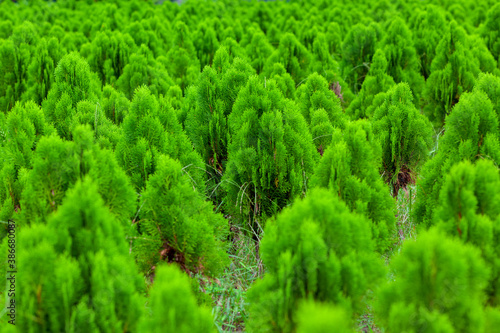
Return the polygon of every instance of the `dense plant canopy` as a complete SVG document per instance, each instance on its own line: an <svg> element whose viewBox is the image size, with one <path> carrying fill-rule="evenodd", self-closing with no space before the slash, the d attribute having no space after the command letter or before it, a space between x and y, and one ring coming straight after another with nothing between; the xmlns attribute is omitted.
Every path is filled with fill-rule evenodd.
<svg viewBox="0 0 500 333"><path fill-rule="evenodd" d="M224 332L228 331L317 332L495 332L500 325L500 119L500 5L494 0L423 1L419 0L334 1L326 0L198 0L20 1L0 0L0 275L16 274L0 290L0 332Z"/></svg>

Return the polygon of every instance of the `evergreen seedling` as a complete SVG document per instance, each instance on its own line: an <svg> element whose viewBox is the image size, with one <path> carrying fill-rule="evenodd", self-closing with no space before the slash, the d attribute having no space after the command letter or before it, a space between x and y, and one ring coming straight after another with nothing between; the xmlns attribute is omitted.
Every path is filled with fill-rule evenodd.
<svg viewBox="0 0 500 333"><path fill-rule="evenodd" d="M235 220L244 225L248 225L255 234L260 233L262 226L259 221L263 221L265 216L271 216L285 206L296 196L303 195L307 188L307 178L311 175L316 156L307 124L300 112L292 101L284 99L275 82L269 79L265 84L255 76L250 78L247 84L240 92L229 117L232 140L228 150L228 165L222 180L222 185L226 191L225 205Z"/></svg>
<svg viewBox="0 0 500 333"><path fill-rule="evenodd" d="M143 282L130 255L122 227L106 207L97 190L97 185L88 178L84 178L69 192L56 214L51 217L47 225L34 224L31 228L23 229L19 234L20 243L24 245L19 249L19 272L18 280L19 296L15 296L19 307L19 329L24 332L35 331L45 332L86 330L90 332L134 332L142 311L142 301L140 293L143 288Z"/></svg>
<svg viewBox="0 0 500 333"><path fill-rule="evenodd" d="M373 132L371 124L367 121L359 121L357 122L349 123L344 131L337 130L333 132L332 144L325 152L316 169L311 181L311 187L321 187L329 189L332 193L342 199L350 209L369 218L372 222L372 232L377 250L381 252L385 251L390 242L389 238L395 227L394 211L394 203L389 192L378 172L381 152L379 144Z"/></svg>
<svg viewBox="0 0 500 333"><path fill-rule="evenodd" d="M151 272L160 261L176 262L186 271L195 273L199 272L209 275L214 276L224 268L228 260L223 241L227 235L228 225L222 215L214 213L211 203L204 201L200 193L193 191L188 178L182 172L181 165L176 161L162 154L159 158L155 174L151 175L141 196L141 206L139 226L139 231L142 235L138 236L135 241L136 254L141 270L145 272Z"/></svg>
<svg viewBox="0 0 500 333"><path fill-rule="evenodd" d="M200 307L196 303L196 298L192 293L190 284L187 277L177 268L171 265L160 265L156 271L154 284L150 290L149 297L149 307L151 314L144 315L139 326L138 332L173 332L186 333L197 332L195 333L213 332L214 328L213 319L209 309Z"/></svg>
<svg viewBox="0 0 500 333"><path fill-rule="evenodd" d="M362 216L349 211L348 207L330 192L324 189L311 190L305 200L296 200L292 206L283 210L276 220L268 222L265 234L261 242L260 250L262 259L267 268L264 278L256 283L247 293L251 306L247 330L253 331L294 332L300 315L297 310L301 302L308 299L333 304L346 309L348 313L357 313L361 308L361 300L368 289L374 287L384 274L383 265L373 250L369 221Z"/></svg>
<svg viewBox="0 0 500 333"><path fill-rule="evenodd" d="M484 328L483 292L486 286L489 273L487 268L480 256L479 250L471 246L464 246L459 240L451 239L436 230L432 230L419 235L418 241L405 243L400 254L392 260L391 267L395 275L394 280L390 282L378 292L377 314L381 324L385 327L387 332L417 331L438 332L466 332L471 331L482 332Z"/></svg>
<svg viewBox="0 0 500 333"><path fill-rule="evenodd" d="M393 190L393 194L396 196L400 188L405 188L407 184L414 182L417 169L427 158L432 142L432 126L428 119L419 112L414 106L412 93L407 83L400 83L390 89L387 93L385 102L381 106L376 109L373 117L374 125L374 130L381 144L382 150L382 171L387 182L390 183Z"/></svg>
<svg viewBox="0 0 500 333"><path fill-rule="evenodd" d="M475 88L472 93L467 93L462 96L459 103L455 106L450 114L446 119L445 134L438 140L437 154L423 166L417 188L417 205L415 211L415 215L418 223L423 223L427 225L432 222L432 215L435 209L444 178L453 165L463 160L475 161L480 158L490 159L496 163L500 163L500 144L498 136L498 117L492 106L491 102L483 91Z"/></svg>

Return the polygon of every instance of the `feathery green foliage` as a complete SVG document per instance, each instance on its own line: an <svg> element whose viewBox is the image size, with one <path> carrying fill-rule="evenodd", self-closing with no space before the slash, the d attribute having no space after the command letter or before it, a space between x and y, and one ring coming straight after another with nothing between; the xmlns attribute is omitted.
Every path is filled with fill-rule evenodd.
<svg viewBox="0 0 500 333"><path fill-rule="evenodd" d="M405 83L400 83L389 90L385 101L380 107L376 109L373 117L374 125L374 130L381 144L382 150L382 171L387 182L391 184L393 190L393 194L397 195L399 188L405 188L407 184L414 181L415 174L419 166L427 159L428 153L432 143L432 126L427 118L420 113L415 107L413 103L413 96L409 86Z"/></svg>
<svg viewBox="0 0 500 333"><path fill-rule="evenodd" d="M226 220L219 214L214 213L211 203L204 201L200 193L194 191L187 176L183 174L180 163L166 156L160 155L158 158L156 172L149 177L144 191L141 196L140 219L138 225L138 236L133 238L136 255L141 271L150 273L160 261L177 262L184 270L196 273L200 272L208 275L215 276L226 266L228 259L223 242L227 236L228 228Z"/></svg>
<svg viewBox="0 0 500 333"><path fill-rule="evenodd" d="M498 167L490 160L479 160L473 165L468 161L464 161L453 166L444 181L439 197L439 203L434 215L434 223L448 234L457 237L465 243L469 243L480 249L483 257L492 271L489 287L487 289L489 303L493 306L498 306L500 299L500 264L497 259L500 254L500 248L497 241L500 236L500 227L498 223L500 219L500 208L497 204L500 199L500 194L497 190L500 186L500 175Z"/></svg>
<svg viewBox="0 0 500 333"><path fill-rule="evenodd" d="M436 332L462 332L473 331L482 332L485 324L484 311L482 307L483 299L483 292L486 286L489 272L477 249L471 246L462 245L460 241L449 238L444 234L435 230L420 234L416 242L409 242L405 243L400 254L391 261L391 268L396 275L394 279L378 291L378 302L376 311L381 324L385 327L387 332L415 332L419 331Z"/></svg>
<svg viewBox="0 0 500 333"><path fill-rule="evenodd" d="M430 120L439 125L443 123L445 116L449 114L452 108L459 100L464 92L472 90L475 79L479 73L479 64L471 52L465 31L453 20L436 48L436 54L431 65L431 73L427 79L424 94L424 98L428 100L428 104L425 108Z"/></svg>
<svg viewBox="0 0 500 333"><path fill-rule="evenodd" d="M377 251L384 252L390 243L390 236L395 228L394 209L394 203L387 188L380 177L378 170L381 157L381 149L372 129L371 123L367 121L350 122L344 131L337 130L333 133L332 144L325 152L316 169L311 181L311 187L320 187L327 188L346 203L350 210L366 216L372 221L372 232Z"/></svg>
<svg viewBox="0 0 500 333"><path fill-rule="evenodd" d="M307 179L312 172L317 157L306 122L295 104L291 101L284 98L274 81L268 80L265 85L254 75L239 94L229 118L232 141L228 150L228 165L221 182L226 192L225 203L228 210L235 220L244 225L247 224L254 233L260 233L262 226L261 222L267 217L274 214L289 203L296 196L303 195L307 188Z"/></svg>
<svg viewBox="0 0 500 333"><path fill-rule="evenodd" d="M350 333L355 332L351 327L348 313L342 308L328 304L309 301L301 305L297 314L297 333L318 333L327 332Z"/></svg>
<svg viewBox="0 0 500 333"><path fill-rule="evenodd" d="M435 210L444 178L453 165L463 160L475 161L481 158L488 158L498 165L500 161L500 144L498 134L498 117L493 109L492 104L485 93L481 89L476 89L472 92L463 95L446 120L445 133L439 140L437 154L423 166L421 172L421 177L418 183L418 199L415 211L415 216L418 223L430 224L432 220L432 215Z"/></svg>
<svg viewBox="0 0 500 333"><path fill-rule="evenodd" d="M388 63L383 50L378 48L375 53L368 73L356 98L352 102L346 110L346 114L353 120L372 117L375 109L385 101L386 93L395 83L393 78L387 74Z"/></svg>
<svg viewBox="0 0 500 333"><path fill-rule="evenodd" d="M140 294L143 284L132 258L129 254L122 227L106 207L98 192L97 185L88 178L84 178L69 192L59 210L49 221L47 225L34 224L31 228L23 229L19 236L22 246L19 250L19 273L18 278L19 290L18 303L20 311L19 326L21 331L38 331L43 332L87 330L93 332L134 332L142 311L142 302Z"/></svg>
<svg viewBox="0 0 500 333"><path fill-rule="evenodd" d="M190 284L187 277L176 267L169 265L162 265L157 268L154 284L150 290L149 303L151 314L143 317L139 325L138 332L170 332L189 333L194 332L201 333L214 331L213 319L208 309L200 307L196 304L196 299L192 293Z"/></svg>
<svg viewBox="0 0 500 333"><path fill-rule="evenodd" d="M486 17L486 21L482 27L481 31L481 35L493 57L497 60L497 65L500 66L500 62L498 60L500 60L500 4L496 3L494 6L490 7L487 13Z"/></svg>
<svg viewBox="0 0 500 333"><path fill-rule="evenodd" d="M373 244L371 239L370 222L363 216L350 212L346 205L339 200L337 196L324 189L311 190L305 200L295 201L293 205L282 212L275 221L268 223L260 248L262 259L267 268L267 274L251 288L248 295L251 305L248 326L249 331L259 331L292 332L296 329L299 302L307 299L335 304L355 313L360 310L362 298L368 289L374 287L384 274L383 264L373 251Z"/></svg>

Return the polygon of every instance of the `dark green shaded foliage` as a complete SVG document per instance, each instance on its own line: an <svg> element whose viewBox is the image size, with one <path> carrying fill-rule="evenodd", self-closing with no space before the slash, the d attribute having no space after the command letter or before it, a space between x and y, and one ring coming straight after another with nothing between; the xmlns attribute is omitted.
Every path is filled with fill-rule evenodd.
<svg viewBox="0 0 500 333"><path fill-rule="evenodd" d="M103 87L102 94L102 99L100 103L102 110L106 117L116 125L120 125L123 121L125 117L128 113L130 106L130 102L123 93L118 91L112 86L108 85Z"/></svg>
<svg viewBox="0 0 500 333"><path fill-rule="evenodd" d="M463 160L475 161L481 158L489 158L497 164L500 164L500 144L498 136L498 117L493 108L491 102L485 93L478 88L471 93L464 94L446 119L445 134L438 140L438 147L436 155L423 166L421 172L421 178L418 183L417 202L415 212L416 222L428 225L431 221L432 215L437 205L438 198L445 176L453 165Z"/></svg>
<svg viewBox="0 0 500 333"><path fill-rule="evenodd" d="M351 91L356 94L361 88L363 82L368 72L371 61L376 49L376 44L378 40L378 34L375 24L365 25L360 23L355 25L349 30L342 43L342 60L343 76L345 77Z"/></svg>
<svg viewBox="0 0 500 333"><path fill-rule="evenodd" d="M54 72L58 63L65 53L58 40L54 38L47 39L41 38L35 50L36 57L33 57L31 63L28 68L28 79L27 88L22 97L24 101L32 100L39 104L46 98L55 80Z"/></svg>
<svg viewBox="0 0 500 333"><path fill-rule="evenodd" d="M413 37L411 32L406 25L402 18L396 17L390 24L382 43L384 48L384 52L388 63L387 70L387 74L391 76L396 83L405 82L409 85L414 97L414 103L417 107L421 104L420 99L421 93L424 87L425 81L419 70L419 64L415 48L412 41Z"/></svg>
<svg viewBox="0 0 500 333"><path fill-rule="evenodd" d="M500 66L500 64L498 61L500 58L500 3L496 3L494 6L490 7L486 15L486 21L480 30L480 34L489 50L493 56L497 61L497 65Z"/></svg>
<svg viewBox="0 0 500 333"><path fill-rule="evenodd" d="M487 283L489 272L477 249L471 246L462 245L460 241L449 238L435 229L421 234L416 242L406 242L403 246L402 251L391 261L391 268L395 274L395 280L391 281L378 292L378 302L376 310L381 325L385 327L387 332L415 332L419 331L434 332L467 332L472 331L483 332L485 323L485 315L482 305L484 297L483 293Z"/></svg>
<svg viewBox="0 0 500 333"><path fill-rule="evenodd" d="M98 74L102 83L111 85L115 84L117 79L123 74L125 66L129 63L131 55L136 52L137 46L131 36L127 33L123 34L118 31L108 31L98 32L91 42L83 46L81 54L86 58L92 70Z"/></svg>
<svg viewBox="0 0 500 333"><path fill-rule="evenodd" d="M218 184L225 169L228 157L228 147L231 136L229 130L228 117L240 91L246 84L249 77L255 73L252 67L244 60L237 58L230 62L229 55L223 46L216 53L212 67L205 67L196 86L196 104L187 115L185 123L186 131L193 142L196 151L203 157L203 161L207 166L207 172L213 181L208 185L209 191L218 197L219 193L214 187Z"/></svg>
<svg viewBox="0 0 500 333"><path fill-rule="evenodd" d="M201 333L214 331L213 319L209 309L200 307L196 303L196 299L191 290L189 278L182 273L179 269L169 265L161 265L156 271L154 284L150 290L149 303L151 314L143 316L137 332L170 332L189 333L194 332Z"/></svg>
<svg viewBox="0 0 500 333"><path fill-rule="evenodd" d="M191 35L187 26L183 22L179 21L173 26L176 33L173 44L166 55L166 61L165 65L171 77L176 81L173 82L182 88L183 92L191 84L195 83L198 77L200 69L200 62L197 57L196 50L191 39Z"/></svg>
<svg viewBox="0 0 500 333"><path fill-rule="evenodd" d="M20 101L23 94L27 89L28 72L32 57L35 54L36 46L39 40L39 36L34 25L30 21L25 21L13 28L11 37L6 40L0 40L0 110L5 113L14 106L16 101Z"/></svg>
<svg viewBox="0 0 500 333"><path fill-rule="evenodd" d="M309 72L309 67L312 61L312 55L297 39L292 33L285 33L280 39L278 48L270 55L265 64L263 71L265 76L269 77L275 63L281 63L297 84L305 80Z"/></svg>
<svg viewBox="0 0 500 333"><path fill-rule="evenodd" d="M16 300L19 311L17 323L21 331L46 332L86 330L92 332L133 332L142 313L142 300L140 293L143 288L143 282L130 255L122 227L105 205L99 194L97 185L88 178L84 178L70 191L55 215L49 219L48 225L35 224L30 228L22 229L19 235L19 242L24 245L19 248L19 272L17 280L19 290Z"/></svg>
<svg viewBox="0 0 500 333"><path fill-rule="evenodd" d="M325 152L316 169L311 181L311 187L321 187L326 188L345 202L349 209L365 216L372 221L372 232L377 251L384 252L390 244L390 236L395 229L394 208L394 202L388 190L378 172L381 158L381 149L372 129L371 123L367 121L350 122L343 131L337 130L333 132L332 143Z"/></svg>
<svg viewBox="0 0 500 333"><path fill-rule="evenodd" d="M441 8L434 5L427 5L424 9L415 11L410 20L410 25L412 30L414 43L417 55L420 61L420 73L427 79L431 73L431 65L436 55L436 49L446 30L447 25Z"/></svg>
<svg viewBox="0 0 500 333"><path fill-rule="evenodd" d="M285 209L276 219L268 223L260 248L262 259L268 271L262 280L258 280L248 293L248 298L251 304L249 321L246 328L250 331L294 332L300 315L297 309L303 300L314 300L340 306L350 313L357 313L362 307L362 298L368 289L374 287L384 275L384 266L373 251L369 221L362 216L350 212L346 205L335 195L325 189L317 189L309 192L305 200L296 200L291 207Z"/></svg>
<svg viewBox="0 0 500 333"><path fill-rule="evenodd" d="M165 66L168 62L167 58L154 58L152 51L144 45L141 45L136 53L132 54L130 57L129 63L124 67L123 72L116 82L117 88L124 92L127 98L131 99L136 89L146 84L150 90L155 96L159 96L161 94L166 95L168 90L174 83Z"/></svg>
<svg viewBox="0 0 500 333"><path fill-rule="evenodd" d="M428 119L419 112L414 106L412 93L407 83L400 83L390 89L387 93L385 102L381 106L376 109L373 117L374 129L382 148L382 164L381 169L384 178L391 186L393 190L393 194L397 195L399 188L405 188L407 184L415 181L415 175L421 165L425 162L428 157L432 142L432 126Z"/></svg>
<svg viewBox="0 0 500 333"><path fill-rule="evenodd" d="M356 97L345 111L348 116L353 120L372 117L375 110L378 107L385 101L387 91L395 84L394 80L387 72L388 63L383 50L378 48L374 56L368 73L362 85L361 89Z"/></svg>
<svg viewBox="0 0 500 333"><path fill-rule="evenodd" d="M140 269L144 272L151 272L160 261L175 262L188 272L200 272L214 277L224 269L228 261L223 241L227 237L228 229L228 224L221 214L214 213L211 203L204 200L201 194L194 191L187 176L183 174L180 163L164 155L159 155L155 173L149 177L144 191L141 196L141 207L139 225L139 231L142 235L138 236L134 242L135 252Z"/></svg>
<svg viewBox="0 0 500 333"><path fill-rule="evenodd" d="M266 85L254 75L239 94L229 118L232 140L228 150L228 165L222 179L222 185L226 191L225 206L235 220L244 225L248 225L253 232L259 233L265 218L274 214L289 203L296 196L303 195L307 188L307 179L311 174L317 157L306 122L295 104L291 101L284 99L274 80L267 80Z"/></svg>
<svg viewBox="0 0 500 333"><path fill-rule="evenodd" d="M425 108L430 120L436 124L441 125L446 115L449 114L452 108L459 100L463 93L472 90L475 79L479 73L479 64L469 48L465 31L454 21L450 23L449 28L439 43L436 49L436 54L431 66L431 73L426 82L426 86L424 92L424 98L427 100L428 104Z"/></svg>

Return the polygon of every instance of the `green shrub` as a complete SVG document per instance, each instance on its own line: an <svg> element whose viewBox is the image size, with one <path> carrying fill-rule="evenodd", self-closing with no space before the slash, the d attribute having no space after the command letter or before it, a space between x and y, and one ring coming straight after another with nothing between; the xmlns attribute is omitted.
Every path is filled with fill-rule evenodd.
<svg viewBox="0 0 500 333"><path fill-rule="evenodd" d="M43 135L50 135L56 130L46 122L42 110L33 102L28 102L24 104L17 103L15 107L8 113L5 119L0 118L0 164L0 221L6 221L12 217L20 208L20 202L23 185L20 179L24 171L32 167L34 151L37 146L40 139ZM2 224L0 238L4 236L7 225Z"/></svg>
<svg viewBox="0 0 500 333"><path fill-rule="evenodd" d="M312 61L312 55L297 39L295 35L290 33L286 33L281 36L278 48L270 55L265 64L263 72L266 77L269 77L275 63L281 63L297 84L305 80L309 72L309 67Z"/></svg>
<svg viewBox="0 0 500 333"><path fill-rule="evenodd" d="M431 65L436 55L436 49L446 30L446 21L444 17L442 8L429 4L422 10L417 9L412 16L410 20L414 39L415 48L420 61L422 75L427 79L431 73Z"/></svg>
<svg viewBox="0 0 500 333"><path fill-rule="evenodd" d="M407 83L400 83L390 89L387 93L385 102L379 107L375 111L373 118L374 126L374 130L381 144L382 150L382 169L385 179L391 186L393 190L393 194L396 196L400 188L405 188L408 183L414 182L415 176L419 166L427 159L430 148L432 144L432 126L428 119L419 112L414 106L412 93Z"/></svg>
<svg viewBox="0 0 500 333"><path fill-rule="evenodd" d="M351 326L351 321L347 312L342 308L328 304L309 301L301 305L297 314L297 333L319 333L326 332L349 333L355 332L354 331Z"/></svg>
<svg viewBox="0 0 500 333"><path fill-rule="evenodd" d="M249 322L247 327L249 331L257 331L294 332L297 324L297 308L301 301L308 299L337 305L354 314L362 308L362 299L368 289L373 287L384 275L383 263L373 251L369 221L363 216L350 212L347 206L339 200L337 196L324 189L316 189L309 192L306 199L294 202L292 206L283 210L276 220L268 222L260 247L261 258L267 269L263 279L258 281L248 292L248 299L251 305Z"/></svg>
<svg viewBox="0 0 500 333"><path fill-rule="evenodd" d="M395 228L394 210L394 203L386 186L378 173L378 168L381 157L380 147L372 129L371 123L367 121L360 121L349 123L344 131L337 130L333 133L332 144L325 152L316 169L311 181L311 187L321 187L326 188L344 201L350 210L366 216L372 221L372 232L377 250L383 252L390 243L390 236Z"/></svg>
<svg viewBox="0 0 500 333"><path fill-rule="evenodd" d="M420 73L419 64L415 48L412 41L413 39L412 34L402 18L396 17L390 24L385 37L382 42L387 60L387 74L391 76L396 83L407 82L414 96L414 104L418 107L420 104L420 98L425 82L424 78Z"/></svg>
<svg viewBox="0 0 500 333"><path fill-rule="evenodd" d="M136 255L140 269L144 272L150 272L161 261L175 262L188 272L200 272L214 277L226 266L228 259L223 241L227 237L228 225L222 215L214 213L210 202L205 202L201 194L194 191L187 176L183 175L180 163L166 156L160 155L158 158L156 172L149 177L144 191L141 196L140 222L138 226L140 234L135 239L134 244Z"/></svg>
<svg viewBox="0 0 500 333"><path fill-rule="evenodd" d="M156 269L155 280L149 295L149 308L151 313L143 316L137 332L171 332L188 333L195 332L199 333L206 332L214 332L214 326L213 319L209 309L200 307L196 303L196 299L192 293L188 277L183 274L178 268L170 265L161 265Z"/></svg>
<svg viewBox="0 0 500 333"><path fill-rule="evenodd" d="M123 69L123 73L116 82L116 86L130 99L132 99L136 89L146 84L154 96L162 95L166 95L170 87L174 85L174 82L162 62L168 63L167 58L154 58L152 51L148 47L143 44L138 48L137 52L131 55L129 62Z"/></svg>
<svg viewBox="0 0 500 333"><path fill-rule="evenodd" d="M500 115L500 77L494 75L489 73L481 73L478 77L474 86L474 91L478 90L482 90L488 97L492 103L493 109L496 113L498 118Z"/></svg>
<svg viewBox="0 0 500 333"><path fill-rule="evenodd" d="M55 71L55 80L49 93L46 100L42 103L42 108L48 121L53 123L59 135L65 139L72 139L71 129L73 122L73 117L76 112L77 105L80 101L87 100L93 103L96 103L100 94L99 84L94 77L87 62L77 53L71 53L64 56L58 64Z"/></svg>
<svg viewBox="0 0 500 333"><path fill-rule="evenodd" d="M444 178L453 165L463 160L475 161L481 158L487 158L493 160L496 164L500 163L500 144L498 134L498 118L487 95L481 89L476 89L471 93L464 94L446 119L445 134L438 140L437 153L422 167L421 176L417 185L417 200L415 212L416 222L428 225L432 220L432 215L436 206Z"/></svg>
<svg viewBox="0 0 500 333"><path fill-rule="evenodd" d="M438 204L432 221L449 235L455 236L465 243L470 243L480 249L483 257L492 271L489 285L487 289L489 303L493 306L497 306L500 301L500 264L497 259L500 254L500 247L497 241L500 237L500 227L498 223L500 219L500 208L497 204L500 199L500 194L497 190L500 186L500 176L498 167L490 160L479 160L473 165L467 160L454 165L445 179L440 192Z"/></svg>
<svg viewBox="0 0 500 333"><path fill-rule="evenodd" d="M238 223L248 226L255 233L260 233L259 225L266 217L274 214L289 203L296 196L303 195L307 188L307 179L311 173L317 158L307 124L297 107L292 101L284 99L275 82L268 79L265 84L255 76L250 78L247 84L240 92L229 117L229 122L232 138L228 151L228 165L222 179L222 185L226 192L225 203L227 210Z"/></svg>
<svg viewBox="0 0 500 333"><path fill-rule="evenodd" d="M429 102L425 109L431 121L438 125L442 124L447 114L449 114L452 108L459 100L464 92L472 90L475 79L479 73L479 63L470 50L466 34L462 27L453 21L439 43L436 49L436 54L431 66L431 73L426 82L426 86L424 92L424 98Z"/></svg>
<svg viewBox="0 0 500 333"><path fill-rule="evenodd" d="M227 150L230 139L229 127L227 118L231 112L239 92L243 88L254 71L248 63L243 60L237 58L231 63L226 49L222 46L215 55L212 67L206 67L200 76L196 87L197 95L195 107L187 113L185 125L186 131L193 142L195 149L202 157L204 162L207 166L207 172L213 181L208 185L210 192L214 192L215 199L221 195L215 190L225 169L228 155Z"/></svg>
<svg viewBox="0 0 500 333"><path fill-rule="evenodd" d="M34 224L31 228L23 228L18 236L20 245L18 254L19 272L17 279L19 293L15 296L19 311L18 324L21 332L52 332L85 330L91 332L133 332L141 315L143 302L140 293L144 288L142 279L138 273L128 248L121 225L105 206L94 183L88 178L84 178L70 191L55 215L50 218L47 225Z"/></svg>
<svg viewBox="0 0 500 333"><path fill-rule="evenodd" d="M120 163L130 177L137 190L143 189L149 176L155 172L158 155L167 154L172 158L179 159L186 173L190 175L194 187L201 193L205 193L205 168L200 156L194 151L191 143L178 122L175 111L164 98L157 99L148 88L144 86L137 89L132 100L129 112L125 118L121 127L123 131L123 136L117 146L115 152Z"/></svg>
<svg viewBox="0 0 500 333"><path fill-rule="evenodd" d="M385 101L386 93L395 83L393 78L387 74L388 63L383 50L378 48L373 57L369 72L366 77L356 98L352 102L346 110L346 114L353 120L372 117L375 109Z"/></svg>
<svg viewBox="0 0 500 333"><path fill-rule="evenodd" d="M482 332L485 324L484 311L482 306L484 298L483 293L487 283L489 272L477 249L471 246L465 246L455 239L451 239L436 230L433 230L420 234L416 242L406 242L403 246L402 251L391 262L391 267L394 272L394 280L379 290L376 311L381 325L386 328L386 332L415 332L419 331L434 332Z"/></svg>
<svg viewBox="0 0 500 333"><path fill-rule="evenodd" d="M33 157L31 170L23 172L19 180L23 189L20 202L21 213L19 217L23 224L45 223L50 215L57 210L65 198L67 190L73 187L76 182L88 176L97 184L99 193L107 206L124 227L128 226L130 219L136 208L136 195L125 172L121 169L115 159L112 151L100 149L93 141L93 133L88 127L78 126L74 132L74 141L64 141L55 135L43 137L39 140Z"/></svg>
<svg viewBox="0 0 500 333"><path fill-rule="evenodd" d="M486 45L493 56L498 61L500 54L500 4L499 3L489 8L486 17L486 21L482 27L480 31L481 36L486 44ZM500 66L500 62L497 62L497 65Z"/></svg>
<svg viewBox="0 0 500 333"><path fill-rule="evenodd" d="M376 44L378 40L378 33L375 24L365 25L360 23L353 26L346 35L342 44L342 62L343 74L349 86L350 90L356 94L358 93L367 74L369 69L369 65L375 52Z"/></svg>

